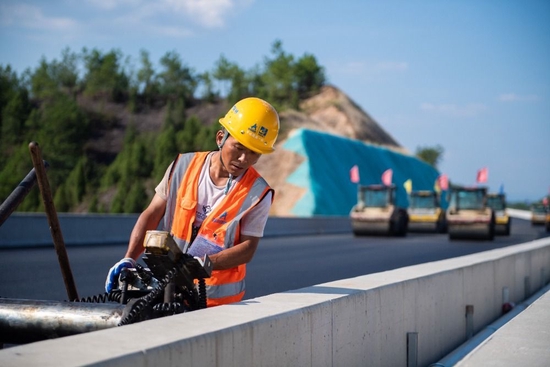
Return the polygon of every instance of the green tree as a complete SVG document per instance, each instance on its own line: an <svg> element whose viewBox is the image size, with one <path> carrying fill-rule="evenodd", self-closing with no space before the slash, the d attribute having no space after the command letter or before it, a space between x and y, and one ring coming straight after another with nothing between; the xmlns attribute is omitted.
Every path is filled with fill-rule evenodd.
<svg viewBox="0 0 550 367"><path fill-rule="evenodd" d="M218 123L212 124L208 126L202 125L200 129L197 133L195 139L195 145L197 148L197 150L206 151L210 151L217 150L218 148L215 141L215 137L216 133L222 126Z"/></svg>
<svg viewBox="0 0 550 367"><path fill-rule="evenodd" d="M177 142L180 152L189 152L198 150L201 148L196 143L196 139L201 129L202 124L194 115L185 121L184 128L177 133Z"/></svg>
<svg viewBox="0 0 550 367"><path fill-rule="evenodd" d="M295 87L300 98L306 98L318 92L325 83L326 79L323 67L318 64L316 59L313 55L307 54L298 60L294 67L294 71L296 82L296 87Z"/></svg>
<svg viewBox="0 0 550 367"><path fill-rule="evenodd" d="M55 192L53 200L55 208L57 212L67 212L70 210L71 206L70 193L66 184L61 184Z"/></svg>
<svg viewBox="0 0 550 367"><path fill-rule="evenodd" d="M0 136L2 143L0 146L18 144L23 142L25 122L29 115L31 110L31 106L29 101L28 94L26 89L21 89L14 93L13 92L11 98L7 104L1 109L1 131Z"/></svg>
<svg viewBox="0 0 550 367"><path fill-rule="evenodd" d="M438 165L442 159L444 151L443 147L439 145L429 147L431 146L417 147L416 152L416 156L436 169L438 168Z"/></svg>
<svg viewBox="0 0 550 367"><path fill-rule="evenodd" d="M144 210L149 200L144 193L144 189L142 184L138 181L134 181L131 185L129 190L125 199L124 212L127 213L139 213Z"/></svg>
<svg viewBox="0 0 550 367"><path fill-rule="evenodd" d="M210 73L209 72L205 72L201 74L198 77L202 86L202 90L201 97L202 95L202 100L210 103L214 102L218 99L218 95L214 90L214 84Z"/></svg>
<svg viewBox="0 0 550 367"><path fill-rule="evenodd" d="M40 110L34 110L30 115L25 126L29 128L28 135L28 141L34 140L39 143L45 160L49 161L52 168L50 174L53 187L65 181L70 172L71 172L84 152L83 147L85 142L88 138L89 126L89 120L73 99L66 95L60 94L56 99L44 104Z"/></svg>
<svg viewBox="0 0 550 367"><path fill-rule="evenodd" d="M78 68L79 56L73 52L67 47L62 51L62 55L61 62L53 61L53 68L54 78L57 82L59 87L63 90L67 92L71 95L75 96L77 86L78 82Z"/></svg>
<svg viewBox="0 0 550 367"><path fill-rule="evenodd" d="M23 180L33 167L28 145L28 144L20 144L12 151L10 159L6 161L6 163L0 167L0 199L2 201L10 195L12 191L16 189L19 183Z"/></svg>
<svg viewBox="0 0 550 367"><path fill-rule="evenodd" d="M122 67L122 53L118 50L113 50L104 55L99 50L95 49L89 51L85 48L83 51L83 56L85 63L85 67L86 71L84 79L84 91L87 95L97 98L105 98L108 100L116 102L123 102L125 100L129 86L129 79Z"/></svg>
<svg viewBox="0 0 550 367"><path fill-rule="evenodd" d="M159 182L162 178L169 164L177 155L180 152L177 145L175 129L171 126L169 126L156 138L153 177L156 182Z"/></svg>
<svg viewBox="0 0 550 367"><path fill-rule="evenodd" d="M0 111L9 102L20 87L19 84L19 80L15 71L13 71L10 65L4 66L0 65Z"/></svg>
<svg viewBox="0 0 550 367"><path fill-rule="evenodd" d="M260 90L262 97L271 102L277 110L286 107L296 107L298 100L298 93L294 86L294 57L284 51L280 40L276 40L271 47L272 58L265 57L265 70L262 76L264 88Z"/></svg>
<svg viewBox="0 0 550 367"><path fill-rule="evenodd" d="M146 105L152 106L155 100L155 98L159 93L159 86L153 66L149 58L149 53L145 50L140 50L140 57L141 67L138 71L137 75L137 79L139 84L138 88L140 91Z"/></svg>
<svg viewBox="0 0 550 367"><path fill-rule="evenodd" d="M159 60L163 70L157 75L160 82L160 94L167 99L172 100L176 100L183 99L187 105L192 105L193 97L197 84L197 80L192 69L183 64L178 53L173 51L167 53Z"/></svg>
<svg viewBox="0 0 550 367"><path fill-rule="evenodd" d="M45 58L41 58L39 65L31 75L31 94L33 98L41 100L45 100L54 99L58 95L59 91L58 84L54 77L54 71L52 65L47 62Z"/></svg>
<svg viewBox="0 0 550 367"><path fill-rule="evenodd" d="M83 155L79 160L77 164L68 176L65 184L68 192L68 199L67 201L70 206L74 206L80 203L84 197L86 192L86 188L87 176L86 172L87 158Z"/></svg>
<svg viewBox="0 0 550 367"><path fill-rule="evenodd" d="M249 81L244 70L238 67L238 65L229 61L224 55L221 55L215 65L215 68L212 74L214 78L218 81L221 90L219 93L225 96L229 104L233 104L239 100L249 95Z"/></svg>

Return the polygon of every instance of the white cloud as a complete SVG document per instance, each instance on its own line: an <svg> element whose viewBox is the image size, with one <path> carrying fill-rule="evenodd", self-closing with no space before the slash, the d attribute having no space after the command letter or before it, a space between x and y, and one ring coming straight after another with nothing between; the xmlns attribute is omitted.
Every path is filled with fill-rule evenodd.
<svg viewBox="0 0 550 367"><path fill-rule="evenodd" d="M501 94L498 99L503 102L509 102L528 101L538 101L540 98L536 95L520 95L513 93L507 93L505 94Z"/></svg>
<svg viewBox="0 0 550 367"><path fill-rule="evenodd" d="M126 29L138 27L142 30L158 35L176 38L190 37L196 30L192 30L192 24L204 28L223 28L231 17L237 12L239 7L249 6L255 0L158 0L154 1L148 0L87 0L87 2L102 12L106 12L115 17L113 22Z"/></svg>
<svg viewBox="0 0 550 367"><path fill-rule="evenodd" d="M199 24L208 28L216 28L223 27L228 14L230 14L232 9L236 6L236 2L232 0L163 0L169 10L188 16L195 20Z"/></svg>
<svg viewBox="0 0 550 367"><path fill-rule="evenodd" d="M483 104L470 104L463 106L458 106L454 104L441 104L421 103L420 109L427 112L440 114L442 115L454 117L474 117L478 116L488 108Z"/></svg>
<svg viewBox="0 0 550 367"><path fill-rule="evenodd" d="M20 27L30 29L64 31L64 36L69 34L74 35L74 30L78 28L85 29L87 34L103 35L111 35L117 32L133 32L138 29L149 34L173 38L186 38L200 30L195 28L222 28L243 8L251 4L256 0L87 0L83 3L77 0L65 0L71 2L71 7L87 5L87 17L79 19L67 17L47 17L46 3L38 5L14 4L0 4L0 26L13 27Z"/></svg>
<svg viewBox="0 0 550 367"><path fill-rule="evenodd" d="M45 16L39 7L25 4L17 4L13 5L0 5L0 25L5 26L21 26L32 29L49 30L69 30L75 28L77 23L73 19L65 17L49 17Z"/></svg>

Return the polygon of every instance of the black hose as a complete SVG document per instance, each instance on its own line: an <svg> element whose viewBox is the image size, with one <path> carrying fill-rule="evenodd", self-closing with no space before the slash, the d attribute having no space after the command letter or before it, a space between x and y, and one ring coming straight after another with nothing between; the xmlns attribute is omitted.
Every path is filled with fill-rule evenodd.
<svg viewBox="0 0 550 367"><path fill-rule="evenodd" d="M126 316L119 322L118 326L122 326L128 324L133 323L138 317L146 308L149 305L158 297L160 296L164 289L172 280L176 276L177 269L173 268L166 274L165 278L160 281L157 287L153 288L153 290L148 294L136 300L133 304L127 316Z"/></svg>
<svg viewBox="0 0 550 367"><path fill-rule="evenodd" d="M199 302L199 308L202 309L207 308L207 296L205 280L204 278L200 278L198 282Z"/></svg>

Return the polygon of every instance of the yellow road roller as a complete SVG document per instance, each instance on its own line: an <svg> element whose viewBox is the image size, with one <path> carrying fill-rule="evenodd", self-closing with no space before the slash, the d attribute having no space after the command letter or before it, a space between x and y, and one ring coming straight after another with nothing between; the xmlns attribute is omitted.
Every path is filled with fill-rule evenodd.
<svg viewBox="0 0 550 367"><path fill-rule="evenodd" d="M495 232L495 215L493 210L487 205L487 187L471 187L453 186L449 191L449 206L447 210L447 219L449 239L453 240L458 238L494 240Z"/></svg>
<svg viewBox="0 0 550 367"><path fill-rule="evenodd" d="M407 210L409 218L409 223L408 228L409 232L427 232L446 233L447 229L446 211L441 207L440 202L439 195L436 191L428 190L420 190L416 191L412 191L409 195L409 206Z"/></svg>
<svg viewBox="0 0 550 367"><path fill-rule="evenodd" d="M358 185L358 200L351 210L350 215L353 233L357 236L368 235L406 236L408 225L408 215L406 209L395 205L395 185L384 185L374 184L372 185Z"/></svg>
<svg viewBox="0 0 550 367"><path fill-rule="evenodd" d="M487 196L487 202L488 206L492 208L495 214L495 234L509 236L511 227L511 218L507 212L506 195L503 193L489 193Z"/></svg>

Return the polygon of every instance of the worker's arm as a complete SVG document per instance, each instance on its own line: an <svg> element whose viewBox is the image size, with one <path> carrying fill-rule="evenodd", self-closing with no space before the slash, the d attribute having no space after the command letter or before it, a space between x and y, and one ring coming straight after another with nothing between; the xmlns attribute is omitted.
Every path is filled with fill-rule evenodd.
<svg viewBox="0 0 550 367"><path fill-rule="evenodd" d="M228 269L250 262L252 259L259 243L260 238L256 237L241 235L241 242L238 244L230 248L209 256L212 262L214 270L223 270Z"/></svg>
<svg viewBox="0 0 550 367"><path fill-rule="evenodd" d="M166 201L157 194L155 194L149 205L141 214L135 224L130 237L128 249L125 256L126 258L130 258L137 260L144 250L143 242L147 231L156 229L165 213Z"/></svg>

